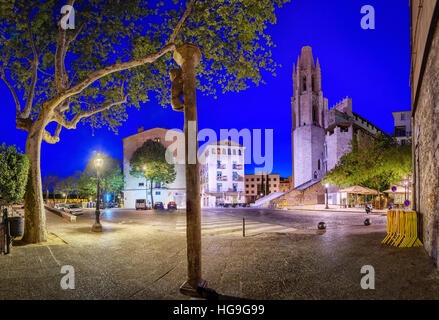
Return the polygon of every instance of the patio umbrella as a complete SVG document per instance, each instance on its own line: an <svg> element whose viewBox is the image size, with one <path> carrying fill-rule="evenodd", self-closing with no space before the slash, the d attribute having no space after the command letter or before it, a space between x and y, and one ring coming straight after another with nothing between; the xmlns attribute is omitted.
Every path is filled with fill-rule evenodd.
<svg viewBox="0 0 439 320"><path fill-rule="evenodd" d="M345 189L339 190L339 192L359 195L357 194L364 195L375 195L382 194L377 191L372 189L356 185ZM358 201L358 197L356 197L356 204Z"/></svg>
<svg viewBox="0 0 439 320"><path fill-rule="evenodd" d="M379 192L375 190L368 188L360 186L353 186L345 189L339 190L339 192L346 193L355 194L370 195L372 194L375 195L379 194Z"/></svg>

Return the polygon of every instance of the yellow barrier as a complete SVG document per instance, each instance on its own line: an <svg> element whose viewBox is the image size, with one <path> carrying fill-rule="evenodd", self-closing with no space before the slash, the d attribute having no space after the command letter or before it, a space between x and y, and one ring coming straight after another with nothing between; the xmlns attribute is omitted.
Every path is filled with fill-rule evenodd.
<svg viewBox="0 0 439 320"><path fill-rule="evenodd" d="M395 210L389 210L387 213L387 235L382 242L384 244L391 245L397 247L416 247L423 246L421 242L418 238L418 224L417 213L413 211Z"/></svg>

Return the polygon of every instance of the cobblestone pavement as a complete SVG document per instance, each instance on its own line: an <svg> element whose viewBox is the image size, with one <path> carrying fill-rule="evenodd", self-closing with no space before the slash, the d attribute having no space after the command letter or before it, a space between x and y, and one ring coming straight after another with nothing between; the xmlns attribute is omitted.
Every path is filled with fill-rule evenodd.
<svg viewBox="0 0 439 320"><path fill-rule="evenodd" d="M240 298L261 299L439 299L439 275L423 248L413 248L403 249L380 246L385 234L385 216L372 216L372 226L363 226L364 214L352 213L310 212L293 212L247 209L217 209L203 211L203 275L209 286L221 294ZM67 243L63 244L26 247L14 247L10 255L0 257L0 299L187 299L177 291L186 278L186 241L184 232L184 212L157 212L113 209L102 213L103 233L97 234L90 232L94 214L90 211L79 217L76 223L70 223L48 212L48 229ZM361 275L360 270L363 265L373 265L376 277L375 290L363 290L360 286ZM72 265L75 271L75 290L64 290L60 288L61 268L65 265ZM315 224L323 220L329 226L324 234L317 233ZM249 234L244 238L239 227L245 216Z"/></svg>

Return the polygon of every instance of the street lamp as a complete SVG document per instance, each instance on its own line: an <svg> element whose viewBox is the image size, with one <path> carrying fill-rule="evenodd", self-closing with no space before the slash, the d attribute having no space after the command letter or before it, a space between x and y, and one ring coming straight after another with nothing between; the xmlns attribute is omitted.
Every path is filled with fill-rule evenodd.
<svg viewBox="0 0 439 320"><path fill-rule="evenodd" d="M96 217L95 222L92 227L92 231L95 232L102 232L102 226L100 223L100 172L99 172L103 165L103 159L99 153L98 153L94 161L94 164L97 171L97 202L96 206L95 215Z"/></svg>
<svg viewBox="0 0 439 320"><path fill-rule="evenodd" d="M326 199L325 203L326 203L325 209L329 209L328 200L328 192L329 184L327 183L325 184L326 192Z"/></svg>
<svg viewBox="0 0 439 320"><path fill-rule="evenodd" d="M407 192L408 180L404 180L404 182L405 188L404 186L405 194L405 199L403 200L407 200Z"/></svg>

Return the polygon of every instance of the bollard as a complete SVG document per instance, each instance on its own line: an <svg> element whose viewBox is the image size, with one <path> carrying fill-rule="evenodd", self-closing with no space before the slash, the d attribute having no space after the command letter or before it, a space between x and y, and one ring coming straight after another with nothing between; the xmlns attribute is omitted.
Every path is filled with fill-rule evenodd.
<svg viewBox="0 0 439 320"><path fill-rule="evenodd" d="M0 225L0 255L5 254L6 254L6 224L4 219L3 216Z"/></svg>
<svg viewBox="0 0 439 320"><path fill-rule="evenodd" d="M11 240L9 230L8 212L7 208L4 208L3 212L4 238L3 240L5 241L5 247L4 254L9 254L10 252L10 244Z"/></svg>
<svg viewBox="0 0 439 320"><path fill-rule="evenodd" d="M243 218L243 237L245 237L245 218Z"/></svg>

